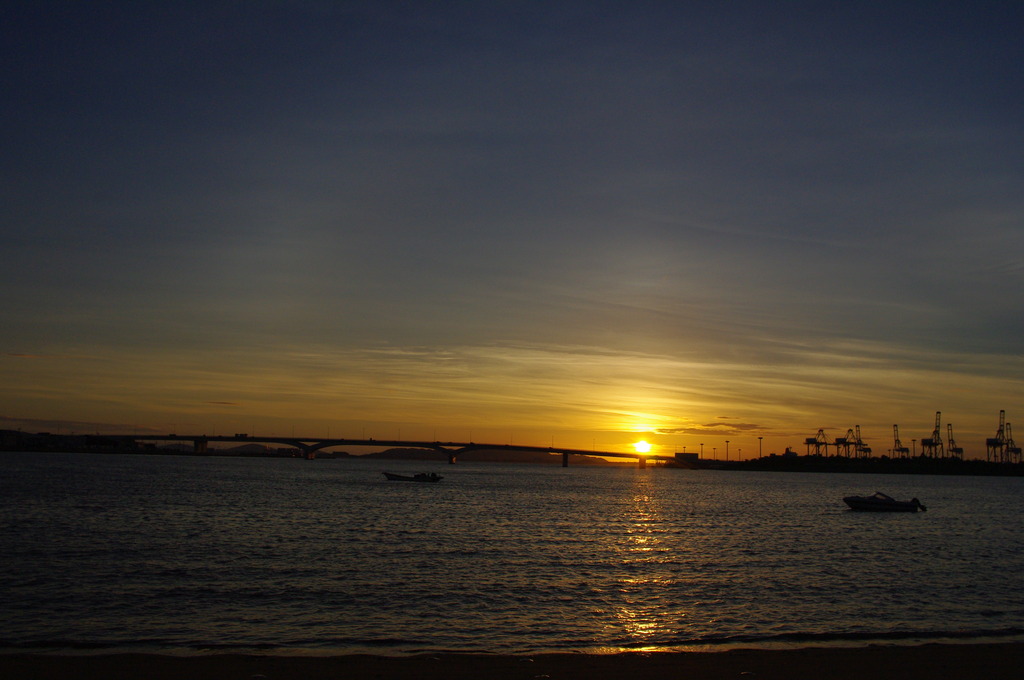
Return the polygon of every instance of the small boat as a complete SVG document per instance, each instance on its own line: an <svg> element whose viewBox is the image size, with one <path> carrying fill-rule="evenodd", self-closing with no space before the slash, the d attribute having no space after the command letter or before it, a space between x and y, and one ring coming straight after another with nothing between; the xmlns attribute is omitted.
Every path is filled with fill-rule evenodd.
<svg viewBox="0 0 1024 680"><path fill-rule="evenodd" d="M882 512L909 512L926 511L927 509L916 497L908 501L898 501L881 492L877 492L871 496L847 496L842 499L852 510Z"/></svg>
<svg viewBox="0 0 1024 680"><path fill-rule="evenodd" d="M387 472L382 473L388 480L395 481L428 482L437 482L444 478L436 473L418 473L414 475L404 475Z"/></svg>

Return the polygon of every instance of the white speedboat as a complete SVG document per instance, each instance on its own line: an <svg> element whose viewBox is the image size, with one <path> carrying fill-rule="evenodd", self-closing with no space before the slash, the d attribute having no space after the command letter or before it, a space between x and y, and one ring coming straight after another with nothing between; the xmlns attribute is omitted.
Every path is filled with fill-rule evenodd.
<svg viewBox="0 0 1024 680"><path fill-rule="evenodd" d="M882 512L909 512L926 511L927 509L916 497L908 501L899 501L881 492L877 492L872 496L847 496L842 499L852 510Z"/></svg>

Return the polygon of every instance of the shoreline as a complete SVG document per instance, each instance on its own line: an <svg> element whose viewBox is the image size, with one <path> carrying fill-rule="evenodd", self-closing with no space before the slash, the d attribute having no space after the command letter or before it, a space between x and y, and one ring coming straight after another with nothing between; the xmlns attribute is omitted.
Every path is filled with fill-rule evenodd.
<svg viewBox="0 0 1024 680"><path fill-rule="evenodd" d="M807 473L995 477L1024 477L1024 463L995 462L980 458L932 458L922 455L909 458L891 458L884 456L865 458L852 458L836 455L787 455L769 454L761 457L732 461L703 458L692 460L659 460L650 462L646 467L658 469ZM95 445L26 445L20 440L12 445L11 434L23 434L0 430L0 453L73 453L94 455L158 456L271 460L291 460L306 459L306 455L296 448L261 452L211 448L200 453L191 450L162 448L131 448ZM361 455L331 451L318 453L315 457L324 460L368 460L377 462L406 461L447 463L447 457L431 449L393 448ZM530 465L554 466L561 464L561 456L531 452L529 457L508 454L521 450L495 445L495 449L481 449L460 453L459 460L473 463L516 463ZM600 458L599 454L579 453L569 467L636 468L636 462L618 462ZM56 438L73 436L42 434L29 436Z"/></svg>
<svg viewBox="0 0 1024 680"><path fill-rule="evenodd" d="M866 676L876 680L924 680L1014 676L1024 664L1024 642L1006 643L930 643L913 646L817 647L772 650L744 648L710 652L627 652L603 654L549 653L530 655L446 654L422 654L411 656L384 656L365 654L347 654L331 656L284 656L228 653L199 656L181 656L152 653L52 654L13 653L0 655L0 676L8 680L135 680L174 680L187 677L193 680L333 680L345 678L452 680L485 678L489 680L554 680L585 677L589 680L687 678L694 680L718 680L741 678L753 680L863 680Z"/></svg>

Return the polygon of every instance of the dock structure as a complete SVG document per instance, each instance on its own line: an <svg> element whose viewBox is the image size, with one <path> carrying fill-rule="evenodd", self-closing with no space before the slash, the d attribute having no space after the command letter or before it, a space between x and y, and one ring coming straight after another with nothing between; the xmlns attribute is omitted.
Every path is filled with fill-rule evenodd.
<svg viewBox="0 0 1024 680"><path fill-rule="evenodd" d="M956 440L952 423L947 423L944 437L941 422L941 411L936 411L933 429L929 437L922 438L920 456L902 443L898 424L893 424L893 446L888 452L891 459L908 459L912 458L964 460L965 450ZM828 447L834 447L834 456L858 459L868 459L872 457L872 448L863 441L859 424L831 441L823 428L819 428L816 436L804 439L807 455L828 456ZM1011 423L1007 422L1005 410L1000 410L998 428L995 436L985 439L988 463L1024 464L1024 450L1013 439Z"/></svg>

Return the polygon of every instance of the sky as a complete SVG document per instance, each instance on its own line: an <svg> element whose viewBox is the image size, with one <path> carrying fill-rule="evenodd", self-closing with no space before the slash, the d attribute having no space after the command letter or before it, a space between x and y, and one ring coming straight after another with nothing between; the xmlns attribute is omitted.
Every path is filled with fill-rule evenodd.
<svg viewBox="0 0 1024 680"><path fill-rule="evenodd" d="M937 412L969 456L983 458L1003 408L1010 423L1024 408L1024 5L1017 2L328 2L14 2L0 8L3 81L0 117L0 428L55 432L261 434L486 442L621 451L645 437L659 454L683 451L744 458L803 446L820 428L833 438L858 425L876 454L892 448L894 423L904 443L931 436Z"/></svg>

